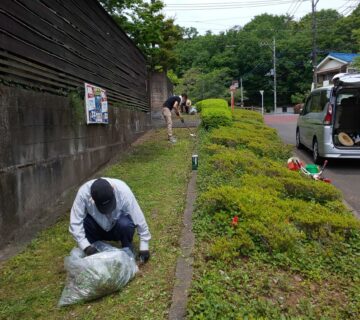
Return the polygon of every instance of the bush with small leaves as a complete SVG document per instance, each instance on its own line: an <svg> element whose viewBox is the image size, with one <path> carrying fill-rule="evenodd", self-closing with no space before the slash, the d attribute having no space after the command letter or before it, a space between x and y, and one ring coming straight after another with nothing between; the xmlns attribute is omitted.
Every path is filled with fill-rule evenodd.
<svg viewBox="0 0 360 320"><path fill-rule="evenodd" d="M204 109L201 113L201 124L204 129L209 130L213 128L217 128L223 126L228 126L232 125L232 118L231 111L227 109L219 108L214 108L208 108Z"/></svg>
<svg viewBox="0 0 360 320"><path fill-rule="evenodd" d="M197 111L200 112L207 108L217 108L228 109L228 103L223 99L206 99L198 102L196 104Z"/></svg>

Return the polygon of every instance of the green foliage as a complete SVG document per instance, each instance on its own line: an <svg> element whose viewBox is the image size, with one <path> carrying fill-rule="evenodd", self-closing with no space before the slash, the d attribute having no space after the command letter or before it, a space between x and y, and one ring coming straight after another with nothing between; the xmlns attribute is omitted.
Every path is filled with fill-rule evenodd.
<svg viewBox="0 0 360 320"><path fill-rule="evenodd" d="M218 83L227 89L233 80L243 79L243 87L247 91L245 105L260 105L259 89L264 90L264 104L269 110L273 110L273 80L271 76L265 76L273 68L272 53L272 38L276 37L277 68L278 106L301 102L299 98L309 90L312 79L312 65L310 56L312 51L312 15L308 14L299 20L289 16L262 14L255 17L248 23L240 28L236 27L219 34L209 34L191 37L179 42L176 51L179 57L179 62L174 70L179 77L186 81L188 69L201 69L201 73L210 77L215 77L215 71L228 68L227 76L222 79L217 77ZM347 52L358 52L360 41L360 10L358 6L349 16L344 16L334 10L320 10L316 12L317 24L317 32L318 64L330 51ZM188 85L187 91L196 97L195 101L204 99L204 95L199 95L203 78L199 76L198 81ZM236 96L236 102L240 102L238 93ZM217 97L229 97L225 96L218 93ZM204 92L212 88L207 86Z"/></svg>
<svg viewBox="0 0 360 320"><path fill-rule="evenodd" d="M128 153L121 155L121 160L97 175L123 179L131 187L144 213L152 235L151 248L152 255L148 265L140 267L140 273L122 291L92 302L71 306L67 308L58 308L57 303L65 282L64 257L68 255L75 243L68 231L69 215L64 213L64 217L57 223L40 234L19 254L0 265L0 319L98 319L167 319L172 290L179 247L179 239L182 226L182 214L184 210L186 189L191 168L191 154L193 146L186 129L175 129L179 140L176 146L170 146L165 138L166 134L164 130L148 133L142 138L142 142L131 148ZM138 238L135 234L135 247L138 248Z"/></svg>
<svg viewBox="0 0 360 320"><path fill-rule="evenodd" d="M360 272L358 266L360 262L360 223L342 203L341 193L332 185L313 180L296 172L287 169L286 162L292 151L280 142L275 131L265 126L261 116L248 111L240 110L233 115L233 126L214 129L209 132L203 130L200 134L201 141L200 150L201 165L198 172L199 194L194 215L194 229L197 240L194 283L191 292L187 317L191 319L317 319L323 317L327 319L357 319L360 313L359 307L360 299L359 290ZM203 107L202 112L212 109ZM333 299L334 291L337 298Z"/></svg>
<svg viewBox="0 0 360 320"><path fill-rule="evenodd" d="M208 108L204 109L201 113L201 125L207 130L214 128L217 128L221 126L228 126L232 124L232 118L231 111L227 109L219 108L213 107L215 108Z"/></svg>
<svg viewBox="0 0 360 320"><path fill-rule="evenodd" d="M259 123L264 124L263 117L260 113L248 110L242 109L235 109L233 113L233 117L235 122L236 122L240 121L242 125L243 124L246 123L255 124Z"/></svg>
<svg viewBox="0 0 360 320"><path fill-rule="evenodd" d="M211 70L204 72L202 68L189 68L183 75L175 89L176 92L187 92L192 101L196 102L204 99L218 97L226 99L230 97L228 90L229 83L231 83L232 78L230 68L224 68Z"/></svg>
<svg viewBox="0 0 360 320"><path fill-rule="evenodd" d="M179 84L179 79L176 74L175 74L173 70L168 70L167 72L167 76L170 80L173 85L175 85L175 86Z"/></svg>
<svg viewBox="0 0 360 320"><path fill-rule="evenodd" d="M291 96L291 102L294 104L304 103L305 101L306 96L310 93L307 91L308 92L300 93L299 92L292 95Z"/></svg>
<svg viewBox="0 0 360 320"><path fill-rule="evenodd" d="M208 99L200 101L196 104L198 111L201 111L201 117L202 121L201 123L202 127L208 130L213 128L217 128L223 126L228 126L232 124L232 115L229 109L226 101L222 99Z"/></svg>
<svg viewBox="0 0 360 320"><path fill-rule="evenodd" d="M226 262L230 262L234 259L239 258L239 256L246 256L250 255L253 250L255 249L255 245L253 241L249 235L242 229L238 229L236 237L229 238L225 236L218 237L214 240L209 252L209 258L215 259L220 259Z"/></svg>
<svg viewBox="0 0 360 320"><path fill-rule="evenodd" d="M287 196L306 200L310 201L313 200L320 203L324 204L331 201L340 201L342 198L341 192L335 188L331 185L326 183L320 183L317 181L310 179L304 179L299 174L297 177L293 177L281 178L281 182L285 188Z"/></svg>
<svg viewBox="0 0 360 320"><path fill-rule="evenodd" d="M352 64L356 69L360 70L360 57L355 57L355 58ZM360 30L358 30L359 32L359 39L360 37ZM360 43L360 40L359 41Z"/></svg>
<svg viewBox="0 0 360 320"><path fill-rule="evenodd" d="M246 123L231 127L224 127L216 129L211 132L209 137L211 142L233 148L247 148L255 153L256 155L261 156L271 157L274 159L286 159L290 157L291 153L290 147L283 145L277 136L275 130L262 126L260 130L258 127L252 130L248 130L251 125Z"/></svg>
<svg viewBox="0 0 360 320"><path fill-rule="evenodd" d="M85 123L85 105L83 93L82 95L80 91L73 91L69 93L68 98L69 96L70 105L72 113L72 124L75 125L81 124Z"/></svg>
<svg viewBox="0 0 360 320"><path fill-rule="evenodd" d="M201 112L202 109L209 108L217 108L228 109L228 105L226 101L222 99L206 99L200 101L196 104L198 112Z"/></svg>
<svg viewBox="0 0 360 320"><path fill-rule="evenodd" d="M174 19L170 18L166 18L162 12L164 5L163 1L156 0L149 3L142 0L129 1L107 0L100 0L100 2L118 24L130 37L141 50L148 59L148 62L151 69L160 71L170 69L176 65L177 59L174 49L178 42L182 37L182 29L174 23Z"/></svg>

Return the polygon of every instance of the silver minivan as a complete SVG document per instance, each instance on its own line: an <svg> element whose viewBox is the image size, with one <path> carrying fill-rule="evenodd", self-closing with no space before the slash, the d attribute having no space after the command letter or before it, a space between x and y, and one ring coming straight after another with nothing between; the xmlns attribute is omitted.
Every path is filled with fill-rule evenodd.
<svg viewBox="0 0 360 320"><path fill-rule="evenodd" d="M334 85L320 88L313 90L307 98L297 121L296 134L296 144L297 148L305 147L313 151L313 161L318 164L327 158L360 158L360 75L346 75L333 78Z"/></svg>

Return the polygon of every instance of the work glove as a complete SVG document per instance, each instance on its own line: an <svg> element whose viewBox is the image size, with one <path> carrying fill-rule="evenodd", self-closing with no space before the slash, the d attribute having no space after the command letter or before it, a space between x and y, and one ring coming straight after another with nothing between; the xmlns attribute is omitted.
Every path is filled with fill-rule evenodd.
<svg viewBox="0 0 360 320"><path fill-rule="evenodd" d="M184 123L184 118L182 117L180 117L181 122Z"/></svg>
<svg viewBox="0 0 360 320"><path fill-rule="evenodd" d="M141 250L139 253L139 257L140 263L145 263L149 260L150 256L149 250Z"/></svg>
<svg viewBox="0 0 360 320"><path fill-rule="evenodd" d="M95 254L99 252L94 246L91 245L87 247L87 249L86 247L84 251L87 256L89 256Z"/></svg>

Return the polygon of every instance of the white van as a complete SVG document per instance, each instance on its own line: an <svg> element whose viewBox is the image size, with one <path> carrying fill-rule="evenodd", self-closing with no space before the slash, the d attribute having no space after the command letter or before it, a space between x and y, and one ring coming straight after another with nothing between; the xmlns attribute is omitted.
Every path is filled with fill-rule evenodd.
<svg viewBox="0 0 360 320"><path fill-rule="evenodd" d="M313 161L318 164L322 162L324 158L360 158L360 74L348 75L350 74L341 74L333 78L334 85L320 88L313 90L307 98L303 108L298 118L296 130L296 145L298 149L304 146L311 150L313 154Z"/></svg>

